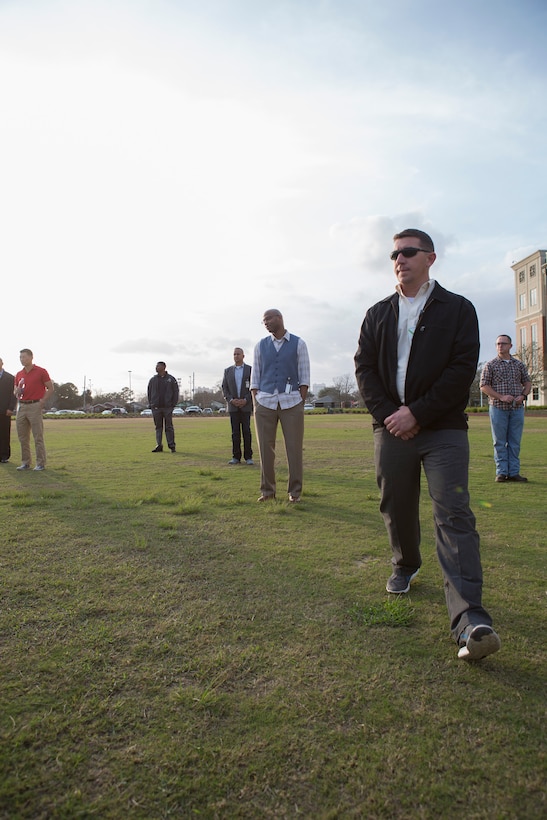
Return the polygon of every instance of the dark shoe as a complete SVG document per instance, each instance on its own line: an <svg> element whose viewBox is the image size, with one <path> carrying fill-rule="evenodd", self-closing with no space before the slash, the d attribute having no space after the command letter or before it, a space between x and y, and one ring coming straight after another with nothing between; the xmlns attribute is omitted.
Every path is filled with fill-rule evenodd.
<svg viewBox="0 0 547 820"><path fill-rule="evenodd" d="M393 573L388 580L386 586L386 592L394 594L403 594L409 592L412 580L417 576L419 570L418 568L415 572L408 575Z"/></svg>
<svg viewBox="0 0 547 820"><path fill-rule="evenodd" d="M252 458L246 460L246 464L250 466L254 466L254 462Z"/></svg>
<svg viewBox="0 0 547 820"><path fill-rule="evenodd" d="M507 481L518 482L526 482L529 480L525 477L520 475L521 474L515 474L517 475L507 477Z"/></svg>
<svg viewBox="0 0 547 820"><path fill-rule="evenodd" d="M495 478L495 482L500 483L505 482L508 480L508 476L503 474L497 474Z"/></svg>
<svg viewBox="0 0 547 820"><path fill-rule="evenodd" d="M479 660L498 651L502 645L499 637L492 627L485 625L470 625L461 635L459 641L460 648L458 652L458 658L469 660Z"/></svg>
<svg viewBox="0 0 547 820"><path fill-rule="evenodd" d="M176 449L175 446L172 446L169 448L172 453L176 453Z"/></svg>
<svg viewBox="0 0 547 820"><path fill-rule="evenodd" d="M163 446L161 445L157 445L152 451L153 453L162 452L163 452Z"/></svg>
<svg viewBox="0 0 547 820"><path fill-rule="evenodd" d="M301 500L300 496L294 496L290 494L288 498L289 503L299 503Z"/></svg>
<svg viewBox="0 0 547 820"><path fill-rule="evenodd" d="M240 463L240 460L236 459L237 458L233 458L227 463L230 465L235 465Z"/></svg>
<svg viewBox="0 0 547 820"><path fill-rule="evenodd" d="M8 463L9 459L5 458L1 458L3 459L0 459L0 463Z"/></svg>

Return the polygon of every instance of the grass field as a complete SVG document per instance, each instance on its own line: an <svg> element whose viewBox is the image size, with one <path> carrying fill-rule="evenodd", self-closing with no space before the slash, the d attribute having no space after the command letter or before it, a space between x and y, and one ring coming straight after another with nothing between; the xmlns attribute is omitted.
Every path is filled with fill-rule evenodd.
<svg viewBox="0 0 547 820"><path fill-rule="evenodd" d="M293 818L543 818L547 816L545 751L546 639L545 513L547 418L526 418L521 467L530 484L495 485L488 417L471 417L471 497L482 540L484 599L502 639L502 651L478 664L459 662L449 634L441 577L435 556L427 491L423 493L423 569L404 600L384 593L391 558L378 508L369 417L356 415L306 416L305 480L302 504L258 504L259 467L231 466L229 419L176 419L177 453L151 454L155 439L151 419L59 419L46 421L47 471L17 473L19 446L14 434L12 462L0 470L1 561L0 818ZM279 457L280 491L287 481L284 456Z"/></svg>

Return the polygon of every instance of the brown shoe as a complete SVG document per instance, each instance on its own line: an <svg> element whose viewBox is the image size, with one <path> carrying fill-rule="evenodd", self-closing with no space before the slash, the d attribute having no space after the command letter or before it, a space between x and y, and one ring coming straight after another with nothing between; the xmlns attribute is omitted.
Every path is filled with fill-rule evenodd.
<svg viewBox="0 0 547 820"><path fill-rule="evenodd" d="M529 480L525 477L520 475L521 474L515 474L517 475L507 477L507 481L516 482L526 482Z"/></svg>
<svg viewBox="0 0 547 820"><path fill-rule="evenodd" d="M500 483L505 482L509 479L508 478L506 475L502 474L498 474L495 478L495 482Z"/></svg>

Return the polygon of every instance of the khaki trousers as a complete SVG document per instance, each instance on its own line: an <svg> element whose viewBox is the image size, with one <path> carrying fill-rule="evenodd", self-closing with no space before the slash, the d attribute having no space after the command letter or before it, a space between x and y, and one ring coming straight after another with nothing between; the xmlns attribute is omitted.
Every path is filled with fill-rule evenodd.
<svg viewBox="0 0 547 820"><path fill-rule="evenodd" d="M36 455L36 465L46 467L46 453L43 432L43 425L42 406L41 401L29 404L19 403L17 411L16 422L16 428L18 437L21 445L22 463L30 466L31 462L30 435L32 433L34 440Z"/></svg>
<svg viewBox="0 0 547 820"><path fill-rule="evenodd" d="M278 423L281 424L284 440L289 472L288 479L287 492L294 497L299 497L302 491L303 473L304 402L300 403L294 407L287 409L269 409L257 403L255 407L255 427L261 463L261 491L264 496L271 496L276 494L275 457L276 436Z"/></svg>

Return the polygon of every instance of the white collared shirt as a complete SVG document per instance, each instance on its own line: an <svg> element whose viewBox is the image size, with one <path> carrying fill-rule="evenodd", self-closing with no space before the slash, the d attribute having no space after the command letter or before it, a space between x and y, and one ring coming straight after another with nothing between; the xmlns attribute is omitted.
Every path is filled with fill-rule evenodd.
<svg viewBox="0 0 547 820"><path fill-rule="evenodd" d="M398 342L397 350L398 354L397 379L397 390L402 404L405 404L405 386L406 376L413 336L430 292L435 284L435 280L430 279L421 286L415 297L406 297L402 291L400 284L397 284L396 289L399 295Z"/></svg>

